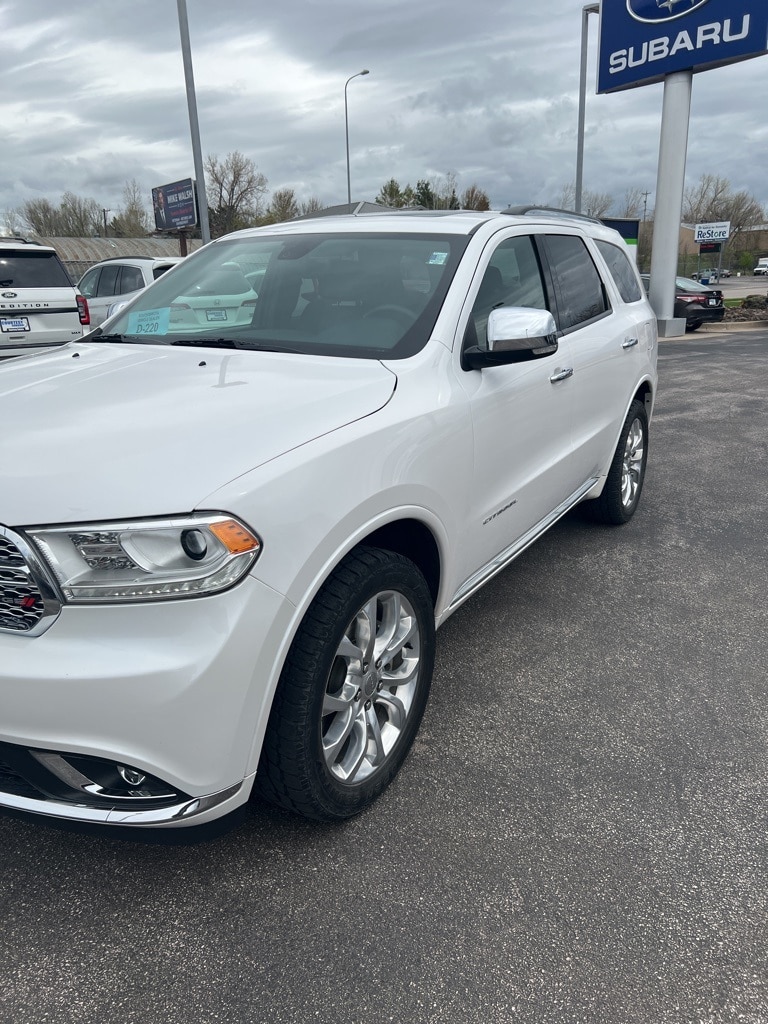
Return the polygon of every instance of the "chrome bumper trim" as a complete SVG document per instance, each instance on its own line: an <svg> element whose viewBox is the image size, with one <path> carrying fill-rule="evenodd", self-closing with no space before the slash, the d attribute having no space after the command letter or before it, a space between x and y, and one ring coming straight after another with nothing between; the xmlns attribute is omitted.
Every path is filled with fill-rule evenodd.
<svg viewBox="0 0 768 1024"><path fill-rule="evenodd" d="M0 792L0 810L4 809L85 824L144 827L182 827L189 824L196 824L203 815L229 801L233 801L231 811L245 799L235 799L242 794L246 779L239 783L220 792L186 800L182 803L159 808L152 807L132 810L124 806L97 808L51 800L40 800Z"/></svg>

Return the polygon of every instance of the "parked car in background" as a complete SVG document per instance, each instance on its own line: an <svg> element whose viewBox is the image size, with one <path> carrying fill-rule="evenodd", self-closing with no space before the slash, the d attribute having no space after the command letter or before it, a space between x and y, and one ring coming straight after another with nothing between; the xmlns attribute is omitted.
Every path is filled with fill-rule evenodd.
<svg viewBox="0 0 768 1024"><path fill-rule="evenodd" d="M62 345L83 335L91 326L87 300L78 292L54 249L22 238L4 238L0 239L0 358L19 355Z"/></svg>
<svg viewBox="0 0 768 1024"><path fill-rule="evenodd" d="M725 311L722 291L688 278L678 276L675 280L676 287L674 309L674 317L685 319L687 331L694 331L701 327L703 323L719 322L723 320ZM649 288L650 274L640 275L647 292Z"/></svg>
<svg viewBox="0 0 768 1024"><path fill-rule="evenodd" d="M107 318L109 307L118 300L126 303L147 286L178 263L182 261L183 257L116 257L107 259L96 264L83 275L78 283L78 289L88 300L91 319L91 330L100 325Z"/></svg>
<svg viewBox="0 0 768 1024"><path fill-rule="evenodd" d="M730 278L732 275L730 270L726 268L719 270L716 268L712 269L703 269L699 271L694 271L691 275L691 280L698 281L718 280L723 279Z"/></svg>
<svg viewBox="0 0 768 1024"><path fill-rule="evenodd" d="M394 778L414 742L430 691L437 627L579 502L587 501L597 522L619 526L633 517L641 499L657 380L657 323L621 235L590 218L526 208L503 213L402 211L295 221L221 237L190 256L76 346L0 368L0 437L24 436L4 448L0 515L0 808L78 822L136 828L194 826L241 808L252 791L309 818L336 822L367 807ZM624 564L612 537L600 555ZM66 444L52 442L64 427Z"/></svg>

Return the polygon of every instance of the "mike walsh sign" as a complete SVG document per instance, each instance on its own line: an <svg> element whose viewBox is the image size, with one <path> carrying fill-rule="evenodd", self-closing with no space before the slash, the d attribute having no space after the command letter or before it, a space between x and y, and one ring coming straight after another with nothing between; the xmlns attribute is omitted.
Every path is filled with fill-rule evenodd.
<svg viewBox="0 0 768 1024"><path fill-rule="evenodd" d="M700 71L760 55L768 51L768 2L764 0L602 0L600 18L600 51L598 75L598 94L647 84L661 80L667 74L687 70Z"/></svg>

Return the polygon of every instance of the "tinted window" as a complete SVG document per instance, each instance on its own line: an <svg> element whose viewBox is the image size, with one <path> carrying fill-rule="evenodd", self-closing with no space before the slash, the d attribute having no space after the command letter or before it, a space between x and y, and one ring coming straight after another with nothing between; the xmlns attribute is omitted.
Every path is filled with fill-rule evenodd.
<svg viewBox="0 0 768 1024"><path fill-rule="evenodd" d="M559 328L564 331L600 316L609 309L602 281L583 240L579 236L563 235L546 235L546 243L558 296L558 306Z"/></svg>
<svg viewBox="0 0 768 1024"><path fill-rule="evenodd" d="M102 267L98 288L98 296L109 296L117 294L117 279L120 268L116 264Z"/></svg>
<svg viewBox="0 0 768 1024"><path fill-rule="evenodd" d="M596 243L601 254L605 260L623 300L628 303L635 302L642 298L642 293L633 267L627 252L618 246L598 239Z"/></svg>
<svg viewBox="0 0 768 1024"><path fill-rule="evenodd" d="M476 344L483 348L487 347L487 321L491 310L503 306L527 307L548 309L540 268L534 245L530 236L520 236L503 241L496 249L485 272L471 313L470 335L473 326L475 337L467 337L467 344Z"/></svg>
<svg viewBox="0 0 768 1024"><path fill-rule="evenodd" d="M0 287L27 288L49 288L72 287L71 281L55 253L47 252L17 252L7 253L0 249Z"/></svg>
<svg viewBox="0 0 768 1024"><path fill-rule="evenodd" d="M174 265L172 264L163 265L154 267L152 273L155 280L168 270Z"/></svg>
<svg viewBox="0 0 768 1024"><path fill-rule="evenodd" d="M138 268L133 267L123 266L120 281L120 294L125 294L140 289L144 287L144 281L142 273Z"/></svg>

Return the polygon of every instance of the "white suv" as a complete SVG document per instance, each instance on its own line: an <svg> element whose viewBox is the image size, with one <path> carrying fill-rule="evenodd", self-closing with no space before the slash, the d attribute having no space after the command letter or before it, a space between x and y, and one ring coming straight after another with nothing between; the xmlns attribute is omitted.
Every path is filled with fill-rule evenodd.
<svg viewBox="0 0 768 1024"><path fill-rule="evenodd" d="M89 329L90 320L87 300L78 293L54 249L22 238L2 238L0 240L0 359L59 346L82 336L84 329Z"/></svg>
<svg viewBox="0 0 768 1024"><path fill-rule="evenodd" d="M88 269L78 283L78 289L87 299L89 303L92 329L100 325L109 315L110 307L117 302L127 302L164 273L180 262L184 257L116 257L102 261Z"/></svg>
<svg viewBox="0 0 768 1024"><path fill-rule="evenodd" d="M185 826L212 820L244 805L254 788L273 802L315 819L341 819L366 807L394 777L414 740L431 685L436 627L577 503L587 500L600 522L625 524L638 508L646 467L649 421L656 391L657 323L621 237L595 220L526 208L504 213L414 212L319 218L240 232L208 245L141 293L102 330L63 350L0 368L3 489L0 494L0 806L65 819L140 827ZM10 441L23 421L35 424L22 445ZM259 279L258 297L242 281Z"/></svg>

